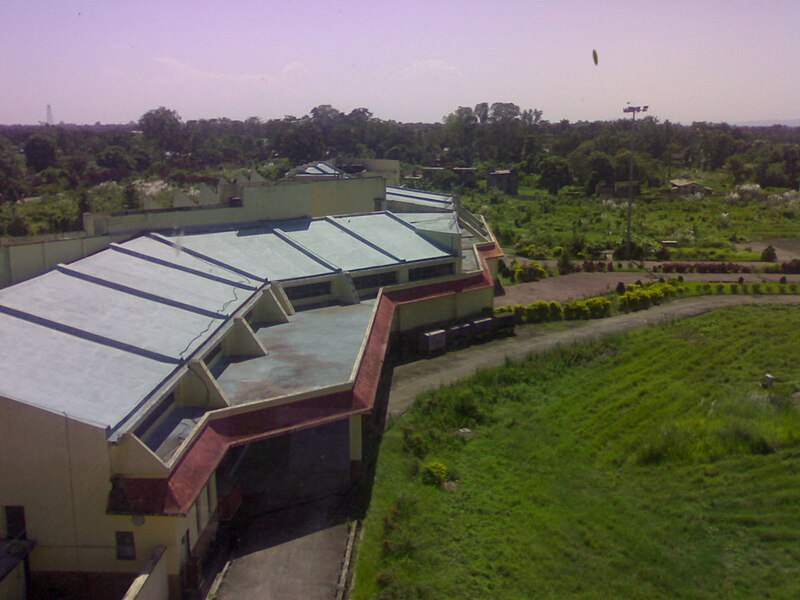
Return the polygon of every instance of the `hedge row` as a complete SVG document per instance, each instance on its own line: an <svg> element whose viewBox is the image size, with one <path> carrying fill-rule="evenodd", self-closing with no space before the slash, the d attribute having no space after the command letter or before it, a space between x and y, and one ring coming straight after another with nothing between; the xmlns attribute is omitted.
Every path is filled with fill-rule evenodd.
<svg viewBox="0 0 800 600"><path fill-rule="evenodd" d="M599 318L610 316L612 307L611 299L604 297L596 297L583 300L573 301L563 304L556 301L538 301L528 305L515 305L496 308L495 313L501 313L514 312L515 320L518 324L548 322L552 321L590 319Z"/></svg>
<svg viewBox="0 0 800 600"><path fill-rule="evenodd" d="M751 273L753 267L736 263L726 263L697 262L693 263L663 263L652 268L654 272L675 273L686 273L690 272L705 273Z"/></svg>
<svg viewBox="0 0 800 600"><path fill-rule="evenodd" d="M514 312L516 324L529 324L565 320L580 320L602 318L621 312L630 312L642 310L685 295L736 294L797 294L800 287L798 283L765 283L761 282L745 283L681 283L673 281L640 285L620 286L621 293L568 302L563 304L556 301L537 301L529 305L512 305L495 308L495 314Z"/></svg>

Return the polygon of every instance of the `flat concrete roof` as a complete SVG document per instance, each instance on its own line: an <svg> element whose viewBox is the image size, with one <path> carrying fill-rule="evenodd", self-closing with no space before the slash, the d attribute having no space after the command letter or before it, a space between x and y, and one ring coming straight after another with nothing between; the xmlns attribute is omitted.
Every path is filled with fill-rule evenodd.
<svg viewBox="0 0 800 600"><path fill-rule="evenodd" d="M256 335L268 351L267 356L228 363L217 376L218 383L233 404L241 404L348 382L374 310L375 300L369 300L354 305L334 306L299 312L291 316L289 323L267 326L257 330Z"/></svg>

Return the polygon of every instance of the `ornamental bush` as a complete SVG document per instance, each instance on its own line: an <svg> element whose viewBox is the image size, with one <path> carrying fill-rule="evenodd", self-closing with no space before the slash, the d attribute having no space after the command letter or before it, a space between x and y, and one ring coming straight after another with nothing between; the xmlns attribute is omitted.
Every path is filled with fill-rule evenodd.
<svg viewBox="0 0 800 600"><path fill-rule="evenodd" d="M567 320L571 320L590 319L590 314L586 301L573 301L565 304L564 307L564 318Z"/></svg>
<svg viewBox="0 0 800 600"><path fill-rule="evenodd" d="M422 480L424 484L440 486L447 480L449 472L447 465L440 461L431 461L424 466L422 473Z"/></svg>
<svg viewBox="0 0 800 600"><path fill-rule="evenodd" d="M540 323L549 320L549 303L546 301L536 301L526 307L525 314L525 323Z"/></svg>
<svg viewBox="0 0 800 600"><path fill-rule="evenodd" d="M595 319L610 316L611 310L611 303L609 299L604 297L595 297L586 300L585 303L589 314L589 318Z"/></svg>
<svg viewBox="0 0 800 600"><path fill-rule="evenodd" d="M548 303L548 307L549 319L552 321L558 321L564 319L564 313L562 305L556 301L552 301Z"/></svg>

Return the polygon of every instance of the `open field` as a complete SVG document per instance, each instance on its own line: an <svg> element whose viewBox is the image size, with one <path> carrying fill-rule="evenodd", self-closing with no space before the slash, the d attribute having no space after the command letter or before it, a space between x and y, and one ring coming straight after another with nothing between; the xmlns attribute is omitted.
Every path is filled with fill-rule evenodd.
<svg viewBox="0 0 800 600"><path fill-rule="evenodd" d="M746 307L722 310L625 335L576 344L531 357L525 363L484 371L468 380L425 395L387 432L380 454L372 503L358 557L354 598L694 597L796 597L800 554L800 480L800 413L796 405L800 366L796 336L800 315L795 307ZM777 376L777 383L766 391L760 384L765 371ZM443 487L424 483L438 478L451 481ZM473 432L458 436L459 427L469 427Z"/></svg>

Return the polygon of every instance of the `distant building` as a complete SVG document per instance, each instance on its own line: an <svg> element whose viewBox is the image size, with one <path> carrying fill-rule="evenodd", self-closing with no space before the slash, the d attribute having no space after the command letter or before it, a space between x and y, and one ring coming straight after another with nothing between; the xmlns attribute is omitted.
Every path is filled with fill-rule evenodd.
<svg viewBox="0 0 800 600"><path fill-rule="evenodd" d="M690 196L695 194L706 195L713 193L713 189L702 186L702 184L692 180L684 178L678 178L670 181L671 191L674 195L683 196Z"/></svg>
<svg viewBox="0 0 800 600"><path fill-rule="evenodd" d="M495 170L487 175L487 189L498 189L503 192L510 195L516 195L518 192L518 177L517 172L514 168L509 170Z"/></svg>

